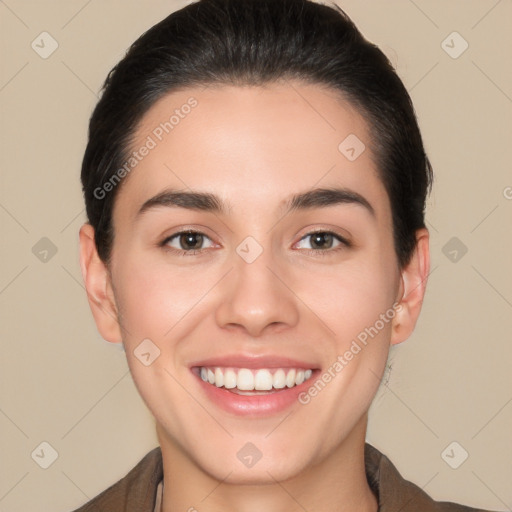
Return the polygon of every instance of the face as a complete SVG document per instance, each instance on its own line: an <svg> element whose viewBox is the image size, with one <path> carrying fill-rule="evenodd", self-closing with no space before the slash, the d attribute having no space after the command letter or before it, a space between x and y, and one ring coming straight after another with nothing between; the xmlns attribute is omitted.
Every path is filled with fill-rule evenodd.
<svg viewBox="0 0 512 512"><path fill-rule="evenodd" d="M178 450L210 475L233 482L266 482L296 475L330 456L354 435L364 436L366 414L383 374L390 344L400 317L403 279L394 250L390 204L371 153L368 126L353 107L326 88L296 82L262 87L207 87L173 92L157 102L142 120L131 150L138 152L116 198L113 216L115 236L108 284L120 329L119 339L105 326L109 319L96 321L107 340L123 342L135 384L157 422L161 443Z"/></svg>

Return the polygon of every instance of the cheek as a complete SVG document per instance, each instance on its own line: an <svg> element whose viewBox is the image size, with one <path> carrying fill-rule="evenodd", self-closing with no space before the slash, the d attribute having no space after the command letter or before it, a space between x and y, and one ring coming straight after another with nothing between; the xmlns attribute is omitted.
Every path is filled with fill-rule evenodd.
<svg viewBox="0 0 512 512"><path fill-rule="evenodd" d="M370 255L364 258L356 258L334 267L325 266L307 269L307 277L300 275L296 275L294 288L296 292L319 318L325 322L335 336L343 342L355 336L366 327L373 325L381 314L386 313L393 305L398 281L398 277L390 265L377 256Z"/></svg>
<svg viewBox="0 0 512 512"><path fill-rule="evenodd" d="M216 306L212 297L224 300L222 276L227 270L211 263L191 266L171 264L164 259L152 258L148 261L132 252L132 257L118 261L115 274L116 301L120 312L120 321L125 330L125 343L134 344L146 338L169 341L170 337L179 338L187 333L187 326L198 325L201 321L201 317L213 314ZM382 256L383 252L376 249L334 264L315 262L300 268L281 268L281 273L292 291L282 296L283 300L294 301L303 312L302 321L305 325L320 321L326 324L331 333L346 339L357 335L362 329L373 324L380 314L385 312L393 304L396 276L389 269L393 266ZM214 287L215 293L208 295Z"/></svg>
<svg viewBox="0 0 512 512"><path fill-rule="evenodd" d="M199 285L200 281L210 281L182 269L176 270L153 261L149 262L143 258L134 256L117 263L115 276L116 280L116 300L121 315L120 322L123 328L123 342L129 367L135 384L139 393L159 423L167 424L172 432L178 432L182 427L180 421L168 415L169 403L173 404L173 410L186 410L190 403L190 397L179 383L188 378L187 371L180 362L182 340L186 340L186 334L196 322L197 316L205 313L197 302L208 288L208 282Z"/></svg>
<svg viewBox="0 0 512 512"><path fill-rule="evenodd" d="M126 261L119 265L117 274L116 299L121 315L121 321L126 332L127 341L131 339L148 338L158 340L168 339L175 333L174 328L183 318L187 320L201 311L200 299L205 295L215 282L214 276L206 270L200 271L158 263L154 261L145 263L142 259Z"/></svg>

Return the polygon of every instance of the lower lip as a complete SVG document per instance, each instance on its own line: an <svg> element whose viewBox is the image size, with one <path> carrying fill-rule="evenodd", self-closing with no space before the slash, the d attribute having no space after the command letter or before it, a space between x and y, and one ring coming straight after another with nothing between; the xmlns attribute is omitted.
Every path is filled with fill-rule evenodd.
<svg viewBox="0 0 512 512"><path fill-rule="evenodd" d="M266 394L250 395L239 395L223 388L208 383L202 380L199 376L192 372L207 396L212 402L227 412L240 416L254 416L261 417L274 415L285 410L298 402L298 396L303 392L310 387L311 383L319 370L314 370L311 377L306 381L291 388L285 388Z"/></svg>

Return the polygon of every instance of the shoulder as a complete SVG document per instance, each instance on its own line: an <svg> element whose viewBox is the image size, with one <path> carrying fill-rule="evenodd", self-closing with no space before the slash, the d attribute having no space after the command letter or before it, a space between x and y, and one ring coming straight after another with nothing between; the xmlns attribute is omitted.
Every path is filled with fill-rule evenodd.
<svg viewBox="0 0 512 512"><path fill-rule="evenodd" d="M435 501L416 485L404 479L396 468L386 456L370 444L365 443L365 462L368 481L373 490L378 497L379 505L379 512L394 512L398 510L402 512L491 512L451 502L442 501Z"/></svg>
<svg viewBox="0 0 512 512"><path fill-rule="evenodd" d="M153 512L157 488L158 484L162 478L163 474L162 456L160 447L157 447L145 455L138 463L127 475L81 507L73 512Z"/></svg>

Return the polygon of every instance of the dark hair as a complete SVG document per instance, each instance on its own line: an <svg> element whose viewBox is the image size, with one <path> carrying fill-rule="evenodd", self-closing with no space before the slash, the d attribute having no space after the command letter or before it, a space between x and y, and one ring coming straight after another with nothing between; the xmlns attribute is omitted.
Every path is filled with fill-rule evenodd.
<svg viewBox="0 0 512 512"><path fill-rule="evenodd" d="M89 138L82 165L81 176L88 218L95 231L95 241L100 259L109 264L114 235L112 223L113 202L120 186L115 187L107 194L97 192L113 177L129 156L130 145L141 118L156 101L173 90L211 84L258 85L291 79L327 86L341 93L360 113L368 124L371 136L370 146L391 204L395 250L401 268L408 263L416 244L415 231L424 226L425 199L432 185L432 168L426 155L411 99L388 59L379 48L366 40L346 14L337 6L332 7L307 0L200 0L173 13L143 34L128 50L124 58L110 71L102 89L103 93L90 119Z"/></svg>

